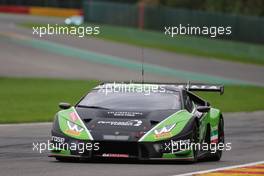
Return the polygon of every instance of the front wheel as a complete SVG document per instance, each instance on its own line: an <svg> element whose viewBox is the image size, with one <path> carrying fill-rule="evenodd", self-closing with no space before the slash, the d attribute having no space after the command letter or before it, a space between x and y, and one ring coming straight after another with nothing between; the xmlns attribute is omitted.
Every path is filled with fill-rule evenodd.
<svg viewBox="0 0 264 176"><path fill-rule="evenodd" d="M78 162L78 158L62 157L58 156L59 157L55 157L56 160L60 162Z"/></svg>
<svg viewBox="0 0 264 176"><path fill-rule="evenodd" d="M192 137L191 142L196 145L199 141L199 131L198 131L199 129L196 123L195 122L193 126ZM194 147L192 148L193 154L193 162L197 162L198 158L198 151L196 147Z"/></svg>

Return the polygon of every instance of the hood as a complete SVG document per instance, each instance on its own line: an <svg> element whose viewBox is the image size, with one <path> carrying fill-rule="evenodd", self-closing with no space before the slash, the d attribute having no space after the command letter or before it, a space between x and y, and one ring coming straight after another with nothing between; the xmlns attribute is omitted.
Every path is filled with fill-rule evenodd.
<svg viewBox="0 0 264 176"><path fill-rule="evenodd" d="M123 111L113 110L92 109L86 108L76 108L77 113L83 121L87 128L90 132L94 139L100 141L104 140L127 141L137 141L146 133L156 125L160 122L174 113L178 110L168 110L146 111L134 111L128 110L130 111L122 110Z"/></svg>

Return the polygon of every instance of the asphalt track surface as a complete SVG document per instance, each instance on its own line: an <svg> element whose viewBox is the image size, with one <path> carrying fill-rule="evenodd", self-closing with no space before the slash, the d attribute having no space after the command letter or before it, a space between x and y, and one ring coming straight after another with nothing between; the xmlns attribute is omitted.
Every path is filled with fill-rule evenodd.
<svg viewBox="0 0 264 176"><path fill-rule="evenodd" d="M44 142L49 139L51 124L11 125L0 125L0 175L32 176L39 175L90 175L94 176L101 175L128 175L126 176L145 175L158 176L179 174L228 166L264 160L264 112L256 112L254 113L235 113L225 114L226 133L226 142L232 142L232 150L225 152L220 162L202 162L190 165L175 163L159 163L114 162L64 163L56 162L53 158L48 158L46 152L41 154L36 151L32 151L32 142ZM90 79L113 80L139 80L141 72L136 69L129 69L129 64L140 66L141 59L140 48L132 46L90 38L82 39L76 37L54 36L45 37L41 40L36 36L32 36L32 31L27 29L21 28L16 26L17 23L29 22L48 23L61 23L62 19L0 14L0 76L35 77L69 78ZM264 81L263 76L264 68L259 66L214 60L210 60L149 49L145 49L145 62L149 68L159 70L155 72L147 72L145 79L156 81L176 81L183 80L185 74L188 73L192 76L196 75L210 79L214 78L219 81L227 79L234 81L257 85L263 85ZM45 44L66 50L76 48L80 49L83 54L89 56L94 56L100 58L104 54L100 62L79 58L72 56L66 56L57 52L51 52L44 47L37 48L33 45L29 43L33 39L37 39L37 46L45 46ZM116 65L111 63L104 63L106 57L112 58L114 64L119 59L125 60L124 65Z"/></svg>
<svg viewBox="0 0 264 176"><path fill-rule="evenodd" d="M14 15L0 14L0 49L1 53L0 60L0 76L22 76L76 78L89 79L112 80L141 80L141 48L138 47L101 40L89 37L83 38L79 38L75 36L65 36L61 35L45 36L41 38L36 35L32 35L33 30L19 27L16 24L25 22L59 24L63 22L63 19L57 18L38 17L19 15ZM264 74L264 67L255 65L236 63L183 55L150 49L144 49L145 67L146 70L145 79L155 81L168 81L172 82L181 81L192 80L192 78L203 81L213 81L224 83L242 83L264 86L263 72Z"/></svg>
<svg viewBox="0 0 264 176"><path fill-rule="evenodd" d="M47 157L47 152L40 154L37 150L33 151L33 142L45 142L49 139L51 123L35 124L7 125L0 125L0 175L17 176L45 176L43 175L52 176L64 175L93 176L111 175L120 176L166 176L217 168L264 160L264 154L263 150L264 142L264 112L244 113L225 113L225 130L226 142L232 142L232 147L231 151L224 151L221 162L201 162L193 164L186 164L170 162L153 162L155 163L121 161L101 162L64 163L58 162L53 158Z"/></svg>

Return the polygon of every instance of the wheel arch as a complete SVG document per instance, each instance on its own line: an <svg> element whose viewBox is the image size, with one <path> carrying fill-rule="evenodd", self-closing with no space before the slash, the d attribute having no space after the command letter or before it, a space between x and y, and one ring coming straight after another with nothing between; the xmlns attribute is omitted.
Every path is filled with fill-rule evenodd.
<svg viewBox="0 0 264 176"><path fill-rule="evenodd" d="M211 108L209 112L209 120L210 128L212 129L216 127L218 127L218 125L220 121L221 117L223 120L223 116L222 113L219 109Z"/></svg>

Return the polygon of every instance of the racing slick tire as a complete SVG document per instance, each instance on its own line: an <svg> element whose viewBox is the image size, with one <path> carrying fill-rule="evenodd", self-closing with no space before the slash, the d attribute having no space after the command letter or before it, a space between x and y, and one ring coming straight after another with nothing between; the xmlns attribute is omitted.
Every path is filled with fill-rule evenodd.
<svg viewBox="0 0 264 176"><path fill-rule="evenodd" d="M74 158L64 157L57 156L59 157L55 157L56 160L60 162L78 162L79 161L78 158Z"/></svg>
<svg viewBox="0 0 264 176"><path fill-rule="evenodd" d="M194 123L193 128L192 137L191 142L195 144L197 144L199 141L199 134L198 130L199 130L197 123ZM195 147L191 150L193 150L193 158L192 162L194 163L197 162L198 158L198 151Z"/></svg>

